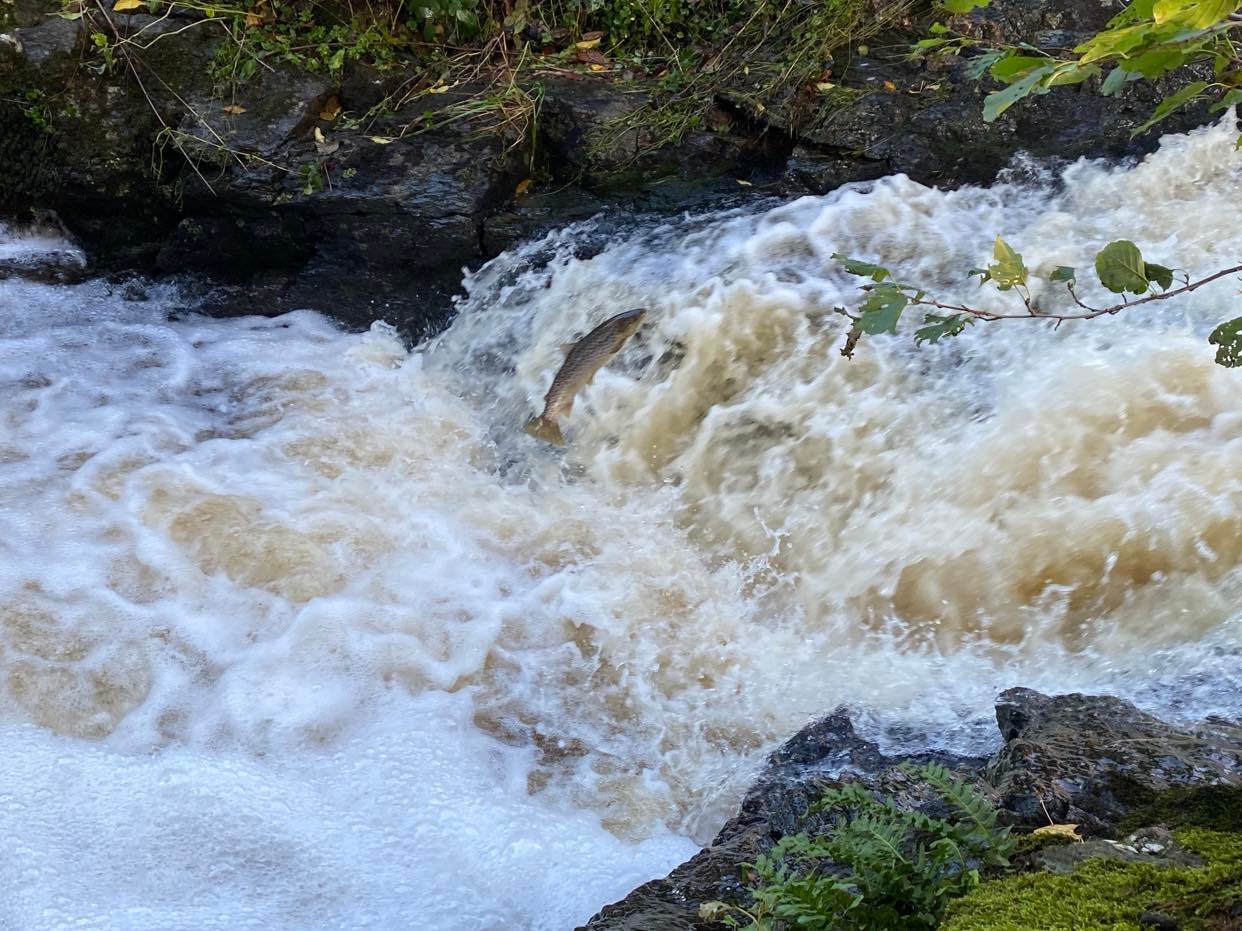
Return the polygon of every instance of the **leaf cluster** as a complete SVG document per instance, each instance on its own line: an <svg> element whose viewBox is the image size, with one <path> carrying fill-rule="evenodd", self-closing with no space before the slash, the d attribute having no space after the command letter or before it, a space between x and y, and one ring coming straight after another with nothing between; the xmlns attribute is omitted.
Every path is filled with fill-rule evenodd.
<svg viewBox="0 0 1242 931"><path fill-rule="evenodd" d="M961 334L967 326L979 320L991 322L1006 319L1045 319L1057 325L1067 320L1088 319L1118 313L1130 307L1186 293L1225 275L1242 270L1240 265L1192 283L1188 274L1157 263L1146 261L1137 245L1127 239L1109 243L1095 256L1094 269L1101 286L1122 298L1119 304L1101 308L1084 304L1075 290L1078 271L1061 265L1044 276L1050 283L1063 285L1076 310L1059 314L1041 309L1033 299L1029 287L1032 274L1018 252L998 235L994 242L993 261L984 268L973 268L968 273L982 284L990 283L1002 292L1014 292L1024 308L1017 312L998 312L960 304L948 304L931 297L922 287L898 281L887 267L837 254L832 256L848 273L867 279L861 286L865 296L854 312L840 306L835 310L853 321L841 353L850 358L864 335L895 334L903 314L911 307L931 307L914 333L915 344L932 343ZM1242 317L1220 325L1209 337L1209 343L1219 346L1215 361L1226 367L1242 366ZM1126 294L1138 296L1142 299L1130 302ZM1174 290L1175 278L1182 284Z"/></svg>
<svg viewBox="0 0 1242 931"><path fill-rule="evenodd" d="M1192 81L1161 100L1151 115L1133 131L1136 136L1195 100L1211 100L1216 113L1242 101L1242 0L1132 0L1104 29L1073 49L1071 54L1054 54L1025 44L984 51L974 59L972 73L976 79L986 74L1007 86L986 96L983 119L991 123L1017 102L1031 95L1045 94L1053 88L1102 78L1098 87L1103 95L1118 95L1128 83L1142 79L1153 80L1192 63L1210 67L1213 79ZM979 41L953 35L947 27L937 24L930 37L914 45L915 55L957 54L980 45ZM992 0L943 0L942 6L951 13L965 13L974 8L987 6Z"/></svg>
<svg viewBox="0 0 1242 931"><path fill-rule="evenodd" d="M909 773L924 780L951 812L945 819L901 807L891 798L879 796L854 783L826 792L811 810L831 817L833 826L825 833L785 836L770 852L750 863L752 906L745 908L707 902L700 914L738 928L759 931L799 928L807 931L933 929L938 925L948 903L978 885L981 870L1006 867L1015 846L1007 828L997 828L997 811L986 798L938 763L908 768Z"/></svg>

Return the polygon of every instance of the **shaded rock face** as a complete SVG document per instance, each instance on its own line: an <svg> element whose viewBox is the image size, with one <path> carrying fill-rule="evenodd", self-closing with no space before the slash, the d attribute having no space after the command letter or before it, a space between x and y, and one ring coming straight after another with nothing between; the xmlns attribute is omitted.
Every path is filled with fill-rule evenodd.
<svg viewBox="0 0 1242 931"><path fill-rule="evenodd" d="M1209 722L1199 729L1185 730L1168 725L1117 698L1071 695L1048 697L1026 689L1012 689L1002 694L997 705L997 721L1006 744L988 766L987 780L999 793L1002 806L1022 823L1075 822L1092 831L1104 831L1117 824L1134 808L1150 803L1158 794L1178 787L1220 785L1242 781L1242 728L1223 722Z"/></svg>
<svg viewBox="0 0 1242 931"><path fill-rule="evenodd" d="M618 205L641 212L701 209L725 198L822 193L844 184L902 171L927 184L986 182L1020 150L1053 157L1138 155L1154 146L1154 133L1133 140L1129 134L1171 86L1130 85L1122 98L1101 98L1091 82L1027 100L989 127L981 119L982 97L993 87L966 79L963 61L945 65L907 61L901 51L929 25L926 15L871 44L892 52L868 58L841 53L840 91L827 96L795 90L756 109L751 87L723 88L702 129L666 145L641 117L652 93L590 75L539 77L540 116L533 133L510 132L485 119L454 119L425 134L404 132L425 109L452 107L478 88L459 88L358 125L321 117L329 100L360 117L409 77L355 65L338 79L267 66L225 98L207 69L224 36L184 17L113 14L112 25L124 36L142 32L146 49L101 74L82 66L97 63L84 23L56 17L51 0L18 0L0 11L0 214L13 215L35 205L55 209L99 270L200 277L217 285L207 309L220 313L278 313L303 306L319 309L357 327L383 317L415 337L444 325L462 270L546 230ZM1094 0L996 0L990 8L952 19L953 29L986 41L1069 47L1103 26L1119 4ZM21 101L33 93L50 118L50 132L38 129ZM1185 129L1208 117L1191 107L1166 124L1169 130ZM540 179L523 198L515 192L527 176Z"/></svg>
<svg viewBox="0 0 1242 931"><path fill-rule="evenodd" d="M775 752L738 809L711 844L665 878L649 882L603 910L583 927L592 931L704 931L716 927L697 918L700 904L714 900L745 902L746 894L738 868L788 834L827 828L806 812L826 789L856 781L906 807L937 816L947 816L941 802L900 767L905 763L940 762L993 800L1008 824L1034 828L1052 823L1076 823L1086 835L1114 833L1127 816L1150 804L1160 792L1242 785L1242 726L1215 720L1196 728L1179 728L1156 719L1118 698L1074 694L1049 697L1028 689L1010 689L999 697L996 715L1004 746L989 760L935 753L888 756L857 734L844 708L800 731ZM1195 859L1172 843L1169 832L1148 828L1117 841L1095 840L1040 852L1058 869L1067 870L1086 856L1101 855L1126 862L1190 865Z"/></svg>

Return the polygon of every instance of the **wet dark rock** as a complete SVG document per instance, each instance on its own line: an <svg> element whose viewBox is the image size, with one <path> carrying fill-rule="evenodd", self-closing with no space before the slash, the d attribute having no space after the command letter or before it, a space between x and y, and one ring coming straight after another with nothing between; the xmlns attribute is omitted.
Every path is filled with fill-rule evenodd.
<svg viewBox="0 0 1242 931"><path fill-rule="evenodd" d="M1012 689L1002 694L997 705L997 722L1006 743L989 765L987 779L999 791L1003 806L1020 823L1036 826L1053 822L1079 824L1091 832L1102 832L1122 821L1133 809L1150 803L1158 794L1176 788L1230 785L1242 782L1242 728L1226 723L1207 723L1194 730L1171 726L1117 698L1073 694L1051 697L1026 689Z"/></svg>
<svg viewBox="0 0 1242 931"><path fill-rule="evenodd" d="M854 780L908 808L939 816L947 814L925 785L902 770L901 763L936 760L994 800L1009 823L1034 827L1052 823L1076 823L1088 835L1110 833L1127 815L1153 818L1141 830L1123 832L1117 841L1099 837L1040 850L1032 856L1037 865L1062 873L1091 855L1168 867L1200 865L1199 857L1181 848L1160 823L1163 805L1193 813L1196 804L1219 807L1218 795L1232 805L1242 784L1242 727L1216 718L1191 729L1167 724L1115 697L1078 695L1046 696L1028 689L1010 689L997 700L997 720L1003 745L989 760L936 753L883 754L876 744L859 736L844 708L806 727L773 753L733 817L710 845L665 878L644 884L620 902L607 906L584 927L593 931L676 931L713 928L697 917L700 904L714 900L745 902L746 894L738 868L787 834L826 828L806 812L826 788ZM1179 792L1192 793L1185 803L1167 801Z"/></svg>

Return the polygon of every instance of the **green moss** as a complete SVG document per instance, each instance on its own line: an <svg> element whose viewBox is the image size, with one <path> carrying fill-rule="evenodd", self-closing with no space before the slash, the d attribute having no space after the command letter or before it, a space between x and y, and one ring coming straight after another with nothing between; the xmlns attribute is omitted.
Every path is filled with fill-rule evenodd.
<svg viewBox="0 0 1242 931"><path fill-rule="evenodd" d="M1242 786L1209 786L1193 789L1173 789L1145 800L1119 826L1120 833L1129 833L1141 826L1163 824L1172 827L1192 826L1208 828L1225 832L1242 832Z"/></svg>
<svg viewBox="0 0 1242 931"><path fill-rule="evenodd" d="M1070 875L1026 874L986 882L952 905L942 928L946 931L1078 931L1085 928L1139 931L1138 915L1147 910L1173 917L1185 931L1203 931L1227 927L1227 914L1242 898L1242 834L1187 827L1175 832L1180 843L1204 857L1208 864L1202 868L1167 869L1144 864L1124 864L1113 861L1090 860Z"/></svg>

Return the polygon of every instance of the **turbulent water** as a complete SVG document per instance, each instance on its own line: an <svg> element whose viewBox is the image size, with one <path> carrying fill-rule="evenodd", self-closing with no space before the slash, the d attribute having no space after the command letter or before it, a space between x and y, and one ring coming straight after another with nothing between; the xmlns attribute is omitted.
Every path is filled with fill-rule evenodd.
<svg viewBox="0 0 1242 931"><path fill-rule="evenodd" d="M899 177L767 209L691 218L632 230L586 261L573 248L605 228L589 223L502 257L467 280L469 293L451 330L411 352L386 328L350 336L315 314L213 321L193 314L193 296L158 286L0 282L0 927L13 928L289 928L564 929L692 853L720 825L767 749L818 713L851 702L881 739L980 748L992 739L991 698L1007 685L1115 691L1163 712L1189 717L1242 711L1242 371L1214 366L1206 332L1239 309L1236 283L1224 280L1178 301L1061 329L1024 321L975 327L956 340L915 350L908 334L869 340L847 361L834 305L856 300L856 283L828 259L834 251L886 262L945 296L999 303L964 280L1001 232L1035 270L1088 265L1103 243L1126 234L1153 260L1207 274L1242 255L1242 160L1227 125L1174 139L1138 166L1025 167L994 188L938 192ZM565 451L542 446L516 429L539 405L567 340L611 313L647 305L649 322L574 407ZM55 247L4 236L10 262Z"/></svg>

